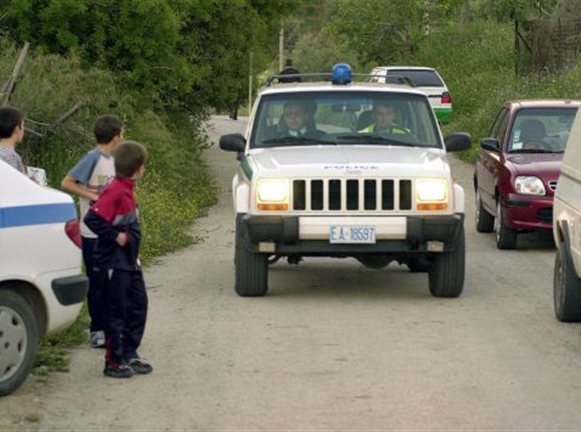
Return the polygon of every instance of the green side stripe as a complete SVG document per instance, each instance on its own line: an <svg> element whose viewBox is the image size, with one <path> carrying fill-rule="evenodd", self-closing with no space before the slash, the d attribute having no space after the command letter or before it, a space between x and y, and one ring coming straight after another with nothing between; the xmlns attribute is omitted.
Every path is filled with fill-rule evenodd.
<svg viewBox="0 0 581 432"><path fill-rule="evenodd" d="M253 173L252 167L251 167L250 163L247 158L243 158L241 162L241 166L242 170L247 177L248 179L252 179Z"/></svg>
<svg viewBox="0 0 581 432"><path fill-rule="evenodd" d="M450 122L452 119L452 109L446 108L436 108L434 110L437 118L439 122L445 123Z"/></svg>

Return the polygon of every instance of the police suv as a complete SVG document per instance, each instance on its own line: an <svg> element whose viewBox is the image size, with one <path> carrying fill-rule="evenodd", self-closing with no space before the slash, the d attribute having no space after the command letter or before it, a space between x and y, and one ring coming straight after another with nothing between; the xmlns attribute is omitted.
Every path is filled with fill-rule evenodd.
<svg viewBox="0 0 581 432"><path fill-rule="evenodd" d="M429 272L429 291L435 297L458 297L463 290L465 262L464 209L464 191L452 178L446 152L467 149L472 143L467 133L452 133L444 140L426 94L407 85L368 82L355 82L349 65L337 64L331 74L301 74L302 82L287 84L273 84L275 77L259 92L251 114L246 134L228 134L219 138L222 150L236 152L240 162L232 186L236 219L235 252L235 290L241 296L263 296L268 292L268 265L284 256L290 263L298 263L303 257L322 256L342 258L353 257L367 267L379 269L394 261L405 264L413 271ZM304 82L313 77L318 82Z"/></svg>
<svg viewBox="0 0 581 432"><path fill-rule="evenodd" d="M38 184L0 160L0 396L10 394L22 384L32 368L40 339L67 327L75 321L86 295L87 279L81 272L80 236L76 210L73 200L66 194Z"/></svg>

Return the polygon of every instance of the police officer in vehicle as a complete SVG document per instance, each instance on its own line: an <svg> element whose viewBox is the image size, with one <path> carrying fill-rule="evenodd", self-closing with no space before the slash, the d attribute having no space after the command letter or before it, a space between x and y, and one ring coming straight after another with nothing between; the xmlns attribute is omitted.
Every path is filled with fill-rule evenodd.
<svg viewBox="0 0 581 432"><path fill-rule="evenodd" d="M387 101L378 101L374 106L372 113L374 122L371 125L359 131L363 133L369 133L377 135L387 135L408 134L412 132L409 129L399 125L395 122L396 112L395 108L391 102Z"/></svg>
<svg viewBox="0 0 581 432"><path fill-rule="evenodd" d="M285 103L282 119L277 128L277 135L280 137L293 137L315 139L321 138L324 134L324 132L316 128L312 114L313 114L313 107L309 107L308 103L294 100L291 100Z"/></svg>

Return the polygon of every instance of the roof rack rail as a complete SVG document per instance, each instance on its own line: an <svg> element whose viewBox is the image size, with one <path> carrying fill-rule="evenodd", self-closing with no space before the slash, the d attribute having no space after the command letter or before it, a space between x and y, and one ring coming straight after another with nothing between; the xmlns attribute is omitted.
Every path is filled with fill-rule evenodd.
<svg viewBox="0 0 581 432"><path fill-rule="evenodd" d="M298 74L285 74L283 75L279 74L273 75L268 77L265 84L267 87L272 85L274 80L279 80L279 83L286 83L284 82L280 82L280 79L289 80L288 83L295 82L301 82L303 78L327 78L327 80L331 80L331 73L300 73ZM289 81L293 79L294 77L295 81ZM295 80L298 78L300 80Z"/></svg>

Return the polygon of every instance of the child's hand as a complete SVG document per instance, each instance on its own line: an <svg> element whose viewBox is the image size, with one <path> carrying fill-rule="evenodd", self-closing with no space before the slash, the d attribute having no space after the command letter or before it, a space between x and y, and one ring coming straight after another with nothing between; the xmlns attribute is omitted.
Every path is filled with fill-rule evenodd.
<svg viewBox="0 0 581 432"><path fill-rule="evenodd" d="M127 244L128 240L127 234L122 232L123 233L119 233L116 239L117 244L121 247L123 247Z"/></svg>

